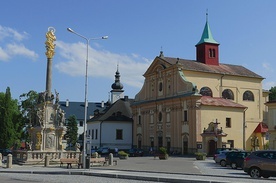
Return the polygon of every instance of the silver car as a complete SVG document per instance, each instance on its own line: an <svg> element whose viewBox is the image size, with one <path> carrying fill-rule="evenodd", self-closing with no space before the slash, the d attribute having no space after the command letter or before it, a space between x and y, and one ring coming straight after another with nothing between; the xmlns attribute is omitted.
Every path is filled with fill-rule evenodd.
<svg viewBox="0 0 276 183"><path fill-rule="evenodd" d="M226 155L228 152L232 152L228 150L224 150L226 151L219 151L219 154L215 154L214 159L214 161L224 167L226 166Z"/></svg>

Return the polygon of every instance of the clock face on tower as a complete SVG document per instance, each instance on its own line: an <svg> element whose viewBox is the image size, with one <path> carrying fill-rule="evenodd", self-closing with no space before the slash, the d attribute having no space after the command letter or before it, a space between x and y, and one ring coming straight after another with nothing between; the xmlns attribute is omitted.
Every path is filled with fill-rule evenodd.
<svg viewBox="0 0 276 183"><path fill-rule="evenodd" d="M118 100L119 98L120 100L120 96L118 94L115 98Z"/></svg>

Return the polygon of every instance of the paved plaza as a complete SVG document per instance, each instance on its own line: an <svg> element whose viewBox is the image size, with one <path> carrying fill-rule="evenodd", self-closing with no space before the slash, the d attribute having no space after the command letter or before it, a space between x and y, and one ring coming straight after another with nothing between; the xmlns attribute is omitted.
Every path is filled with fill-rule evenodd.
<svg viewBox="0 0 276 183"><path fill-rule="evenodd" d="M5 164L0 170L0 175L7 175L7 173L19 175L20 174L26 174L41 175L41 180L44 175L43 174L47 175L52 174L51 178L57 176L61 180L55 182L63 182L73 183L75 179L73 177L78 176L82 176L82 178L87 179L91 178L91 176L98 177L104 177L124 179L160 182L276 182L274 178L257 180L251 178L242 171L244 170L233 170L229 168L222 167L214 163L211 157L203 161L198 161L193 157L171 157L167 160L159 160L158 158L150 157L131 157L126 160L118 160L118 165L114 166L96 166L89 169L78 169L76 165L73 165L72 169L67 169L65 165L62 168L58 165L51 165L48 167L44 167L44 165L24 165L26 166L13 165L12 168L5 168ZM64 180L69 178L66 175L72 176L71 180ZM60 175L64 175L63 179ZM86 181L81 182L85 183Z"/></svg>

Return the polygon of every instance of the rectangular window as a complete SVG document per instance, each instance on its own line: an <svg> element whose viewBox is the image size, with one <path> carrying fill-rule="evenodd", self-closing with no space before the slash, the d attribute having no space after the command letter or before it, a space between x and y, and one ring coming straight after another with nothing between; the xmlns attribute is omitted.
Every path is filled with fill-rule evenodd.
<svg viewBox="0 0 276 183"><path fill-rule="evenodd" d="M231 118L226 118L226 128L231 128Z"/></svg>
<svg viewBox="0 0 276 183"><path fill-rule="evenodd" d="M116 132L116 140L123 140L123 130L121 129L117 129Z"/></svg>
<svg viewBox="0 0 276 183"><path fill-rule="evenodd" d="M90 130L88 130L88 134L90 137L91 133L90 135Z"/></svg>
<svg viewBox="0 0 276 183"><path fill-rule="evenodd" d="M141 115L139 115L138 118L138 124L141 125Z"/></svg>
<svg viewBox="0 0 276 183"><path fill-rule="evenodd" d="M92 129L92 139L94 139L94 129Z"/></svg>
<svg viewBox="0 0 276 183"><path fill-rule="evenodd" d="M187 110L184 110L184 121L187 122L188 120L188 114Z"/></svg>
<svg viewBox="0 0 276 183"><path fill-rule="evenodd" d="M98 130L97 128L95 134L96 132L95 136L95 139L98 139Z"/></svg>
<svg viewBox="0 0 276 183"><path fill-rule="evenodd" d="M82 128L83 124L83 121L80 121L79 123L79 127L80 125Z"/></svg>

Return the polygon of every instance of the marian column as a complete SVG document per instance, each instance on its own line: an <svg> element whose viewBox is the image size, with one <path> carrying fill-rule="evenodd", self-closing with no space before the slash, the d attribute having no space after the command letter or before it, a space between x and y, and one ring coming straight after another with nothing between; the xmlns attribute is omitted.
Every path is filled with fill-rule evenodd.
<svg viewBox="0 0 276 183"><path fill-rule="evenodd" d="M56 38L54 34L55 33L55 29L50 27L49 29L48 27L48 32L46 34L46 43L45 41L46 47L46 53L45 53L47 57L47 65L46 82L46 96L45 100L47 101L51 101L53 99L51 91L52 79L52 59L55 53L54 51L55 47L54 41L56 41Z"/></svg>
<svg viewBox="0 0 276 183"><path fill-rule="evenodd" d="M55 53L55 46L54 41L56 41L55 32L54 28L50 27L46 35L46 43L45 41L46 49L47 62L46 85L46 91L39 93L38 102L36 106L37 111L36 112L36 117L32 118L31 127L29 130L31 142L30 143L32 144L30 149L37 151L55 152L64 150L63 143L63 137L66 132L65 121L65 115L64 111L60 108L59 101L59 93L55 90L55 97L52 93L52 60Z"/></svg>

